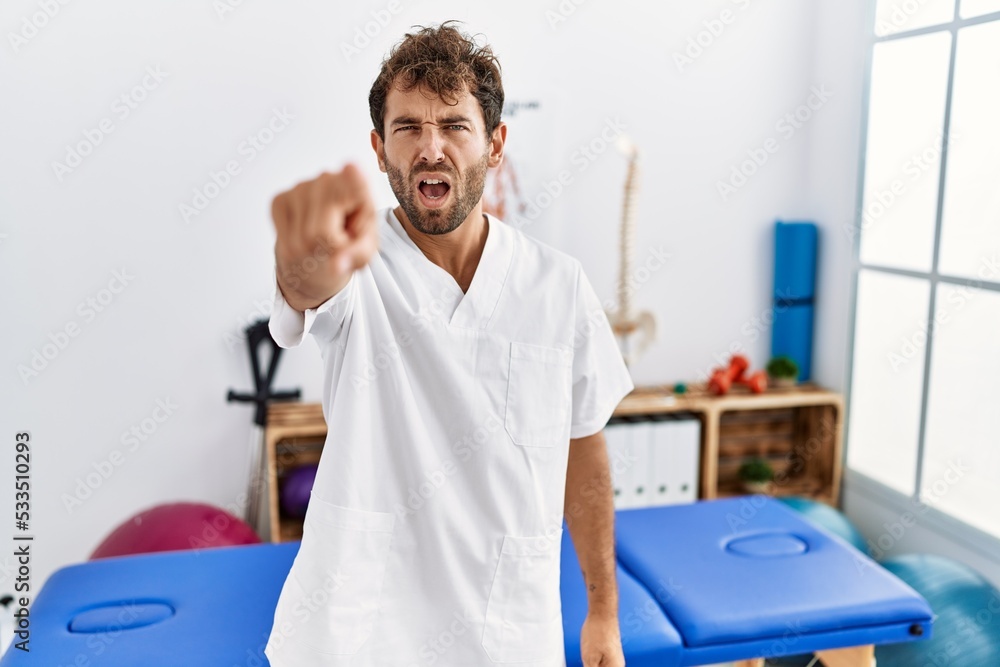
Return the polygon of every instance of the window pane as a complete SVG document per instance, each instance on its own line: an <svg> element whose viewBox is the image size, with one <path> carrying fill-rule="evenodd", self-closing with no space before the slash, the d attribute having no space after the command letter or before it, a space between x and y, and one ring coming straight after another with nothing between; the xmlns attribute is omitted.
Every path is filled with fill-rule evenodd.
<svg viewBox="0 0 1000 667"><path fill-rule="evenodd" d="M859 278L848 440L848 466L907 495L914 491L924 352L922 339L928 307L929 285L927 281L862 269Z"/></svg>
<svg viewBox="0 0 1000 667"><path fill-rule="evenodd" d="M983 15L988 13L1000 11L1000 0L962 0L960 10L962 18L968 18Z"/></svg>
<svg viewBox="0 0 1000 667"><path fill-rule="evenodd" d="M1000 409L1000 332L1000 293L939 283L928 411L924 469L921 494L925 503L1000 537L1000 485Z"/></svg>
<svg viewBox="0 0 1000 667"><path fill-rule="evenodd" d="M955 0L878 0L876 7L875 34L881 36L949 22L953 19Z"/></svg>
<svg viewBox="0 0 1000 667"><path fill-rule="evenodd" d="M1000 50L1000 21L965 28L959 31L954 80L948 162L947 166L939 273L1000 281L1000 275L980 276L985 252L1000 249L1000 147Z"/></svg>
<svg viewBox="0 0 1000 667"><path fill-rule="evenodd" d="M950 33L934 33L922 36L875 44L872 72L860 251L861 262L925 271L931 268L940 166L940 151L951 37Z"/></svg>

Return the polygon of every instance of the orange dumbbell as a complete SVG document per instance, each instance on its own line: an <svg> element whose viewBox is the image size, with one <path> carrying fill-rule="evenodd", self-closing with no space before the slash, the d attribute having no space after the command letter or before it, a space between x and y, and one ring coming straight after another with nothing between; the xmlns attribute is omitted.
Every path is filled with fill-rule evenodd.
<svg viewBox="0 0 1000 667"><path fill-rule="evenodd" d="M728 367L724 369L718 368L714 370L709 380L708 387L711 392L717 395L721 395L726 394L733 383L740 383L744 382L744 374L750 363L744 355L733 355L730 360Z"/></svg>
<svg viewBox="0 0 1000 667"><path fill-rule="evenodd" d="M763 393L767 387L767 375L765 371L761 370L754 373L748 377L742 378L736 381L737 383L745 385L754 393Z"/></svg>

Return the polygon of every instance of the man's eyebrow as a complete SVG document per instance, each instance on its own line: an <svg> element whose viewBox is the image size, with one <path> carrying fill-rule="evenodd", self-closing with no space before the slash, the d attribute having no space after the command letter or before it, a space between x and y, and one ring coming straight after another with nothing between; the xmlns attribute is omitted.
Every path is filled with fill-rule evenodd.
<svg viewBox="0 0 1000 667"><path fill-rule="evenodd" d="M406 116L398 117L391 122L392 126L399 125L420 124L420 120L414 117Z"/></svg>
<svg viewBox="0 0 1000 667"><path fill-rule="evenodd" d="M416 117L404 116L393 119L390 124L393 126L402 125L419 125L423 122ZM472 124L472 122L469 118L459 115L441 118L438 122L438 124L445 125L449 124L462 123Z"/></svg>

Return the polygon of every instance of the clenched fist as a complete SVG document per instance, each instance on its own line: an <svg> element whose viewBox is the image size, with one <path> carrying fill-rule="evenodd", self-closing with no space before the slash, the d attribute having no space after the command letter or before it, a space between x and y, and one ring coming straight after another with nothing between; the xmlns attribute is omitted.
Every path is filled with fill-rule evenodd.
<svg viewBox="0 0 1000 667"><path fill-rule="evenodd" d="M272 215L277 234L275 253L278 285L287 303L300 312L320 305L346 286L353 271L366 265L379 246L375 208L365 180L356 166L348 163L339 173L325 172L313 180L301 182L293 188L276 196L272 203Z"/></svg>

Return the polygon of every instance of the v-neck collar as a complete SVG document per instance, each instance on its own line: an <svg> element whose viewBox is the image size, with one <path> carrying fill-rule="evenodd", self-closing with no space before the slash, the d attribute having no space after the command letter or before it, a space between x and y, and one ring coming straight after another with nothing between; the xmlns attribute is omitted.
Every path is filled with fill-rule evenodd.
<svg viewBox="0 0 1000 667"><path fill-rule="evenodd" d="M433 298L446 291L459 302L447 323L452 326L480 330L487 328L493 315L509 271L513 255L514 239L510 229L491 214L485 214L488 226L487 239L475 273L468 289L464 294L452 275L429 259L409 236L395 214L393 207L388 207L384 219L392 232L390 238L400 247L416 269L426 278Z"/></svg>

